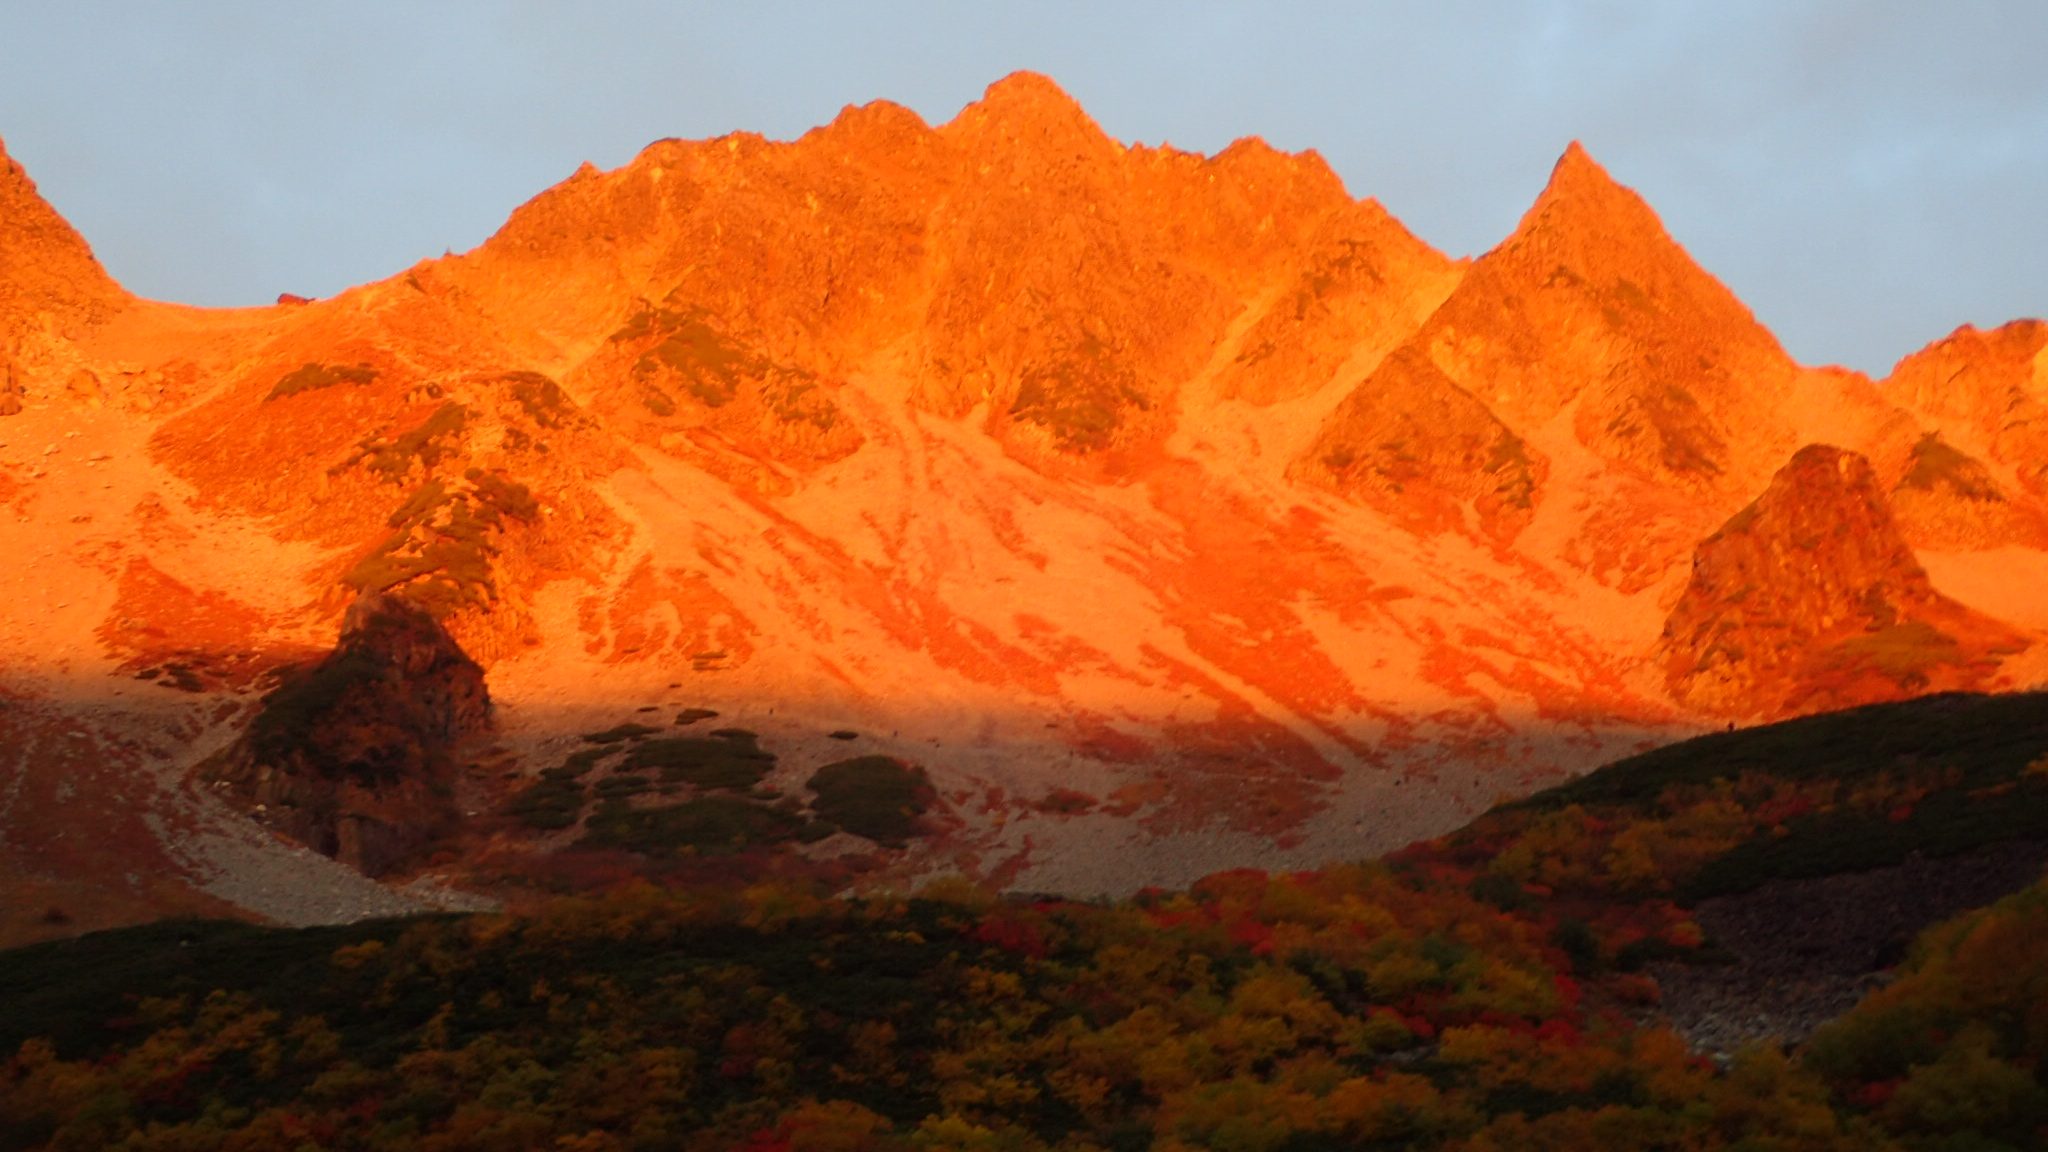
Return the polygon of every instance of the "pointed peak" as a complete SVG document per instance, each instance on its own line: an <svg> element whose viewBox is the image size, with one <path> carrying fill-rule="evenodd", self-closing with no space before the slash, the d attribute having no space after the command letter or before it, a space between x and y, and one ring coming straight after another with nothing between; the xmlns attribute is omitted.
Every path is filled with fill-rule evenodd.
<svg viewBox="0 0 2048 1152"><path fill-rule="evenodd" d="M1545 189L1536 202L1539 209L1548 204L1572 202L1612 202L1618 200L1645 207L1637 194L1615 180L1577 139L1571 141L1554 165Z"/></svg>

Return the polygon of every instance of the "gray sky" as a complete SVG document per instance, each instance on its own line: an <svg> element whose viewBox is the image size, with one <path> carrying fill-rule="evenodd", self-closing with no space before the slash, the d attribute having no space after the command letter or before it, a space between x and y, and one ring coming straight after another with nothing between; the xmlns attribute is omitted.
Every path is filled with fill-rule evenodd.
<svg viewBox="0 0 2048 1152"><path fill-rule="evenodd" d="M1453 255L1476 254L1506 236L1571 138L1651 201L1677 239L1736 291L1804 362L1842 362L1874 373L1959 324L2048 315L2048 4L2033 0L1704 0L1694 3L1437 0L1411 2L1115 3L576 3L379 0L155 3L70 0L0 8L0 136L121 281L144 295L204 304L263 304L282 291L322 295L482 241L516 205L589 160L611 168L660 136L703 137L741 128L789 139L853 103L889 97L941 123L1003 74L1023 67L1051 74L1116 138L1212 151L1252 133L1283 149L1319 149L1355 194L1375 196L1424 239Z"/></svg>

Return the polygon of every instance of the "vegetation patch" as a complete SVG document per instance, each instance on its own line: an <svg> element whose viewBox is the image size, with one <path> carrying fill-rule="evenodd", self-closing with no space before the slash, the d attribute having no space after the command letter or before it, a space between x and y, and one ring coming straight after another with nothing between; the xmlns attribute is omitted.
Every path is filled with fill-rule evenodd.
<svg viewBox="0 0 2048 1152"><path fill-rule="evenodd" d="M582 739L587 743L599 745L607 745L639 740L659 733L662 729L630 721L599 732L583 734Z"/></svg>
<svg viewBox="0 0 2048 1152"><path fill-rule="evenodd" d="M410 430L388 439L370 437L361 442L356 452L332 470L338 472L361 462L386 482L403 483L415 467L430 469L455 451L454 443L463 433L472 414L466 406L449 400L440 406L425 420Z"/></svg>
<svg viewBox="0 0 2048 1152"><path fill-rule="evenodd" d="M1846 671L1867 668L1904 687L1910 688L1926 685L1928 670L1962 660L1961 648L1953 638L1923 621L1909 620L1891 624L1873 632L1851 638L1837 645L1827 653L1829 660Z"/></svg>
<svg viewBox="0 0 2048 1152"><path fill-rule="evenodd" d="M610 800L638 795L651 790L652 786L647 780L636 776L611 776L599 781L593 790L601 800Z"/></svg>
<svg viewBox="0 0 2048 1152"><path fill-rule="evenodd" d="M714 736L709 738L673 737L647 740L634 746L620 766L622 772L658 770L663 783L686 783L705 790L744 790L758 783L776 759L774 755L759 748L753 735L741 737Z"/></svg>
<svg viewBox="0 0 2048 1152"><path fill-rule="evenodd" d="M315 726L353 692L374 687L385 675L388 665L360 646L348 645L319 661L286 674L277 688L265 695L247 733L257 763L281 765L297 754L325 779L353 778L366 785L375 786L394 782L397 773L389 766L352 761L345 764L320 742L310 739Z"/></svg>
<svg viewBox="0 0 2048 1152"><path fill-rule="evenodd" d="M1528 453L1526 441L1504 427L1499 430L1484 470L1496 480L1495 492L1507 506L1520 510L1532 508L1536 487L1534 465Z"/></svg>
<svg viewBox="0 0 2048 1152"><path fill-rule="evenodd" d="M351 568L342 581L360 593L384 592L404 587L407 598L439 616L466 605L486 607L497 597L492 565L500 550L497 538L510 521L531 522L539 517L538 503L524 485L498 474L471 468L465 475L468 490L454 492L445 480L433 477L422 484L386 521L394 533Z"/></svg>
<svg viewBox="0 0 2048 1152"><path fill-rule="evenodd" d="M1617 761L1578 779L1508 807L1552 810L1574 805L1647 805L1668 788L1710 786L1754 773L1791 781L1848 781L1887 769L1938 763L1959 770L1959 786L1972 789L1997 784L2020 775L2048 746L2048 692L1993 695L1950 693L1799 718L1750 729L1706 735Z"/></svg>
<svg viewBox="0 0 2048 1152"><path fill-rule="evenodd" d="M2026 780L1993 800L1951 787L1881 810L1867 806L1847 805L1799 817L1752 837L1705 864L1679 890L1689 902L1754 890L1773 880L1820 877L1899 864L1915 855L1933 858L1956 857L1986 846L2017 840L2048 840L2048 782ZM1919 789L1900 789L1902 798Z"/></svg>
<svg viewBox="0 0 2048 1152"><path fill-rule="evenodd" d="M1726 453L1726 447L1706 413L1690 393L1675 385L1668 384L1629 393L1623 401L1621 411L1608 422L1607 432L1635 443L1646 440L1654 446L1658 461L1671 473L1713 477L1722 470L1718 462Z"/></svg>
<svg viewBox="0 0 2048 1152"><path fill-rule="evenodd" d="M818 817L850 833L886 845L899 845L923 832L921 817L937 799L923 768L877 754L835 762L819 769L806 783L816 798L813 809Z"/></svg>
<svg viewBox="0 0 2048 1152"><path fill-rule="evenodd" d="M637 361L633 374L643 379L659 377L675 381L689 396L708 408L718 409L736 398L741 379L762 377L768 365L709 326L701 312L678 313L661 309L647 315L642 335L661 333L663 338ZM639 316L621 332L633 330Z"/></svg>
<svg viewBox="0 0 2048 1152"><path fill-rule="evenodd" d="M585 803L585 789L575 778L552 774L559 773L560 769L547 769L540 780L520 792L510 803L508 811L528 828L541 831L559 830L574 825L581 814Z"/></svg>
<svg viewBox="0 0 2048 1152"><path fill-rule="evenodd" d="M1110 347L1090 337L1067 358L1033 368L1021 377L1017 394L1008 411L1012 418L1044 428L1060 451L1079 453L1109 448L1130 411L1149 412L1151 405L1129 368L1116 361Z"/></svg>
<svg viewBox="0 0 2048 1152"><path fill-rule="evenodd" d="M594 846L616 848L656 857L681 853L724 854L771 846L796 839L804 825L802 818L790 812L738 796L720 793L696 797L678 805L634 809L616 801L603 804L589 817L584 843Z"/></svg>
<svg viewBox="0 0 2048 1152"><path fill-rule="evenodd" d="M1936 433L1927 433L1916 443L1907 470L1898 483L1897 490L1933 491L1945 486L1965 500L1987 503L2001 503L2004 499L1988 469L1976 460L1951 446Z"/></svg>
<svg viewBox="0 0 2048 1152"><path fill-rule="evenodd" d="M508 375L503 379L509 384L513 398L534 424L544 429L559 429L571 422L577 414L575 405L552 379L539 373L521 372Z"/></svg>
<svg viewBox="0 0 2048 1152"><path fill-rule="evenodd" d="M1096 798L1084 792L1064 787L1058 787L1045 794L1034 806L1037 811L1048 814L1069 816L1085 814L1094 810L1099 803Z"/></svg>
<svg viewBox="0 0 2048 1152"><path fill-rule="evenodd" d="M597 747L582 749L570 754L561 765L544 771L543 775L550 773L560 773L564 778L575 779L587 775L598 763L617 752L613 747L601 745Z"/></svg>
<svg viewBox="0 0 2048 1152"><path fill-rule="evenodd" d="M378 371L366 364L339 366L310 362L282 377L265 397L266 402L272 401L298 394L341 385L366 385L377 379Z"/></svg>

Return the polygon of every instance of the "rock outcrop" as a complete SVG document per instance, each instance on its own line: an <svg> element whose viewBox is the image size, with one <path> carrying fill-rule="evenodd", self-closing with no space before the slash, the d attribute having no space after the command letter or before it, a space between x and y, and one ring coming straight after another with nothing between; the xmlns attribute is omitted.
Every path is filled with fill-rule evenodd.
<svg viewBox="0 0 2048 1152"><path fill-rule="evenodd" d="M1659 649L1673 694L1707 713L1775 718L1927 692L1979 686L1989 678L2000 655L2018 649L2016 635L1937 592L1901 534L1871 467L1862 456L1827 445L1809 445L1798 452L1759 497L1698 546L1689 584L1666 620Z"/></svg>
<svg viewBox="0 0 2048 1152"><path fill-rule="evenodd" d="M277 830L372 877L389 874L413 862L456 821L457 750L490 732L491 706L482 672L431 615L397 597L371 597L350 607L336 648L318 663L292 671L265 699L244 735L223 756L213 770Z"/></svg>

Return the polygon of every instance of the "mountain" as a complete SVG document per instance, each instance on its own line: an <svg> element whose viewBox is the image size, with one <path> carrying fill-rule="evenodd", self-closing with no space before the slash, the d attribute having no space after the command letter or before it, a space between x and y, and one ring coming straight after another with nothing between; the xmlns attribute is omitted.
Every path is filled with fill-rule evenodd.
<svg viewBox="0 0 2048 1152"><path fill-rule="evenodd" d="M1387 850L1452 826L1489 803L1706 727L1954 686L2026 687L2048 676L2048 618L2011 573L2048 574L2040 480L2028 469L2039 325L1938 343L1882 381L1794 364L1763 325L1669 235L1647 204L1574 143L1512 235L1473 261L1449 260L1341 183L1320 158L1242 140L1212 157L1116 142L1049 79L1019 73L937 127L886 101L852 108L798 139L659 140L613 172L584 167L520 207L485 243L322 300L213 311L129 297L10 160L0 227L0 315L18 410L0 420L0 547L22 560L0 611L0 878L33 896L0 914L0 939L56 934L182 908L311 921L634 877L735 879L792 868L878 886L949 868L1025 890L1115 893L1240 865L1299 867ZM294 686L356 662L350 622L380 603L422 613L481 677L491 721L436 727L360 701L305 750L252 758L252 736L293 726ZM343 788L318 782L321 749L382 747L382 732L417 743ZM1835 444L1868 465L1809 466L1813 443ZM1713 645L1731 628L1752 638L1738 662ZM385 873L377 885L294 843ZM384 831L345 850L340 828Z"/></svg>

